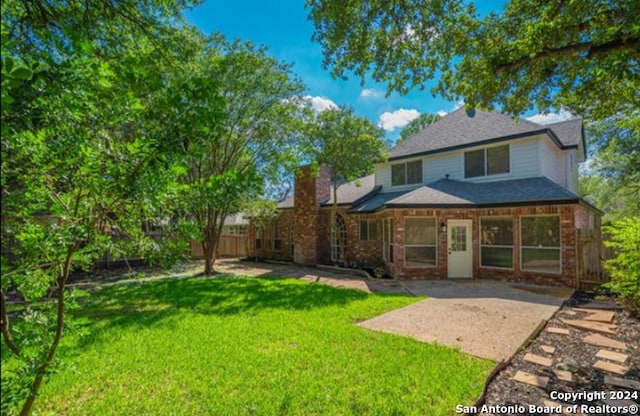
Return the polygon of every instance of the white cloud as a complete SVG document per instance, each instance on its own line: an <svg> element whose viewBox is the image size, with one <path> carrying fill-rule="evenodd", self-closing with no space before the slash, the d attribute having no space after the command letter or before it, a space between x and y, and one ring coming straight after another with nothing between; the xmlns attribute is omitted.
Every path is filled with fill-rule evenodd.
<svg viewBox="0 0 640 416"><path fill-rule="evenodd" d="M308 95L303 97L304 100L310 103L311 107L317 112L321 112L327 110L334 110L338 108L338 105L330 99L325 97L319 96L312 96Z"/></svg>
<svg viewBox="0 0 640 416"><path fill-rule="evenodd" d="M362 99L369 99L380 98L384 97L385 93L381 91L374 89L366 89L362 90L359 97Z"/></svg>
<svg viewBox="0 0 640 416"><path fill-rule="evenodd" d="M556 113L536 114L530 117L526 118L528 120L536 123L545 125L546 124L551 124L571 119L573 116L571 113L563 109Z"/></svg>
<svg viewBox="0 0 640 416"><path fill-rule="evenodd" d="M406 126L410 122L420 116L420 112L414 109L401 109L391 112L385 112L379 116L379 120L380 120L378 125L386 131L392 131L397 128Z"/></svg>

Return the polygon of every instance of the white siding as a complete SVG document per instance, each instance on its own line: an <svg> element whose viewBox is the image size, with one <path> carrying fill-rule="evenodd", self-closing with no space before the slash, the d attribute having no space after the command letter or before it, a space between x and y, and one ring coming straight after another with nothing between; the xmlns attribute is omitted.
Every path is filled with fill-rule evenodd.
<svg viewBox="0 0 640 416"><path fill-rule="evenodd" d="M449 152L425 156L424 170L423 171L425 183L430 183L445 178L448 174L450 179L457 180L464 180L463 153L459 151L452 152Z"/></svg>
<svg viewBox="0 0 640 416"><path fill-rule="evenodd" d="M566 187L575 192L577 185L577 160L578 156L576 150L564 151L558 148L547 135L543 135L497 143L492 145L472 147L448 152L432 154L422 157L423 165L423 185L445 178L449 174L449 179L474 182L488 182L545 176L562 186ZM510 144L510 173L470 178L464 178L464 152L499 145ZM377 165L375 172L375 184L383 187L382 192L396 191L415 188L421 185L415 185L396 187L391 188L391 164L400 163L400 160ZM403 162L417 159L415 158L403 160Z"/></svg>
<svg viewBox="0 0 640 416"><path fill-rule="evenodd" d="M577 149L572 149L565 151L566 161L566 178L567 188L573 192L577 194L578 192L578 162L579 158Z"/></svg>
<svg viewBox="0 0 640 416"><path fill-rule="evenodd" d="M462 179L472 182L485 182L506 180L519 179L531 177L536 177L540 176L539 159L538 144L539 136L523 139L496 144L497 146L506 144L510 144L510 172L506 174L493 175ZM482 146L473 148L465 149L460 154L466 151L483 148L489 146Z"/></svg>
<svg viewBox="0 0 640 416"><path fill-rule="evenodd" d="M375 167L375 186L382 185L384 190L389 187L391 183L390 166L390 163L378 164Z"/></svg>
<svg viewBox="0 0 640 416"><path fill-rule="evenodd" d="M558 148L556 144L552 142L550 138L542 138L539 141L539 149L541 164L541 174L556 183L564 187L567 187L567 158L565 152Z"/></svg>

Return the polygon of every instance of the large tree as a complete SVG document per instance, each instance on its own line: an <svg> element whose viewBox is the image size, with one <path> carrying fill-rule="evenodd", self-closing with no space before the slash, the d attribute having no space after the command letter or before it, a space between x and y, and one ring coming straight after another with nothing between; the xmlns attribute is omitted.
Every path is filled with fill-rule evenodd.
<svg viewBox="0 0 640 416"><path fill-rule="evenodd" d="M2 258L1 311L3 343L16 359L17 365L3 371L3 411L30 414L40 388L53 363L64 332L68 297L67 282L72 271L87 268L113 244L111 235L118 234L132 241L144 242L140 226L145 214L140 208L151 188L145 181L155 179L160 145L147 133L151 130L145 116L148 96L162 84L157 69L147 67L167 55L167 49L160 46L185 2L179 0L153 2L89 0L85 1L9 1L2 2L2 248L14 240L15 259ZM24 301L23 305L6 302L9 292L13 299Z"/></svg>
<svg viewBox="0 0 640 416"><path fill-rule="evenodd" d="M179 143L174 159L173 171L176 179L176 211L189 235L202 245L205 258L204 274L213 274L217 246L225 218L241 209L242 202L251 197L258 197L263 191L265 179L292 163L300 134L302 110L294 98L303 92L303 84L290 72L290 65L284 64L268 56L265 50L248 43L226 41L217 35L209 38L195 39L196 51L167 79L168 91L165 101L157 102L156 107L170 110L163 127L165 140Z"/></svg>
<svg viewBox="0 0 640 416"><path fill-rule="evenodd" d="M339 232L336 228L336 218L338 206L338 198L337 189L341 184L358 179L373 172L374 164L385 160L387 148L382 130L365 118L355 115L352 109L347 107L338 107L340 108L326 110L318 114L310 134L316 164L326 166L329 170L333 203L330 217L332 238L339 238ZM339 245L341 252L337 254L340 261L345 262L345 245Z"/></svg>
<svg viewBox="0 0 640 416"><path fill-rule="evenodd" d="M337 77L352 71L363 79L370 74L377 81L386 83L390 90L406 92L414 88L424 88L429 80L439 78L432 92L441 94L450 99L463 98L468 105L480 104L489 107L498 104L505 110L517 114L534 107L541 111L563 107L587 117L603 118L640 107L640 31L638 0L603 1L597 0L573 1L555 1L509 0L501 12L480 16L472 3L460 0L355 1L326 0L307 0L316 30L314 36L324 47L325 63Z"/></svg>

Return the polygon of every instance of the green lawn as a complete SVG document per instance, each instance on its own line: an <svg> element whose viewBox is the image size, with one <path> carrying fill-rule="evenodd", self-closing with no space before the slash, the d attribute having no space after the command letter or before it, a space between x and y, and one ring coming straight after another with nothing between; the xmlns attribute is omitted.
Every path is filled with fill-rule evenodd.
<svg viewBox="0 0 640 416"><path fill-rule="evenodd" d="M401 296L370 294L288 279L224 278L169 280L105 287L93 292L85 306L75 314L89 318L89 335L69 340L61 352L65 365L48 379L36 406L37 414L92 415L248 415L380 414L451 415L457 404L471 404L480 393L483 382L493 363L471 357L448 348L418 342L408 338L370 331L356 326L357 322L409 304L420 299Z"/></svg>

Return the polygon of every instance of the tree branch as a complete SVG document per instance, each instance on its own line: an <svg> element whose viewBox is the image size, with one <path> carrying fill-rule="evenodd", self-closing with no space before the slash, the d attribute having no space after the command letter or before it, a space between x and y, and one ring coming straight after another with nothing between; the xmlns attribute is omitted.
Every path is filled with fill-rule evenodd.
<svg viewBox="0 0 640 416"><path fill-rule="evenodd" d="M0 310L2 333L5 343L13 354L20 358L21 354L21 351L13 341L12 337L11 337L9 320L6 307L6 298L4 290L0 290Z"/></svg>
<svg viewBox="0 0 640 416"><path fill-rule="evenodd" d="M594 56L603 55L622 50L628 50L640 52L640 39L636 37L618 38L611 41L595 45L591 42L586 42L567 45L561 47L543 50L535 54L522 57L513 61L498 65L496 69L499 72L512 72L532 63L538 61L562 57L581 52L588 52L586 59L590 58Z"/></svg>

